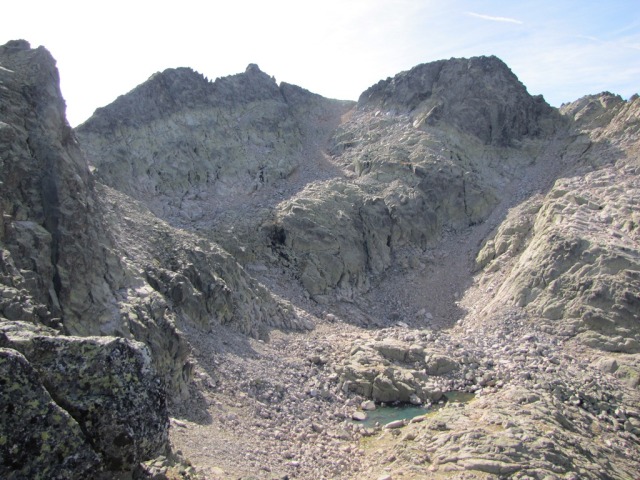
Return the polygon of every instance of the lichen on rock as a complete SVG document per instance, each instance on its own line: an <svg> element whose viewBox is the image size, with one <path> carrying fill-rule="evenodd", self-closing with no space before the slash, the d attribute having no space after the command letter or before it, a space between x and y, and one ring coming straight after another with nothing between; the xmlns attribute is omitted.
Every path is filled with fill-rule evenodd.
<svg viewBox="0 0 640 480"><path fill-rule="evenodd" d="M56 403L42 383L41 377L22 354L12 348L0 348L0 477L5 478L60 478L77 479L90 477L98 470L100 459L77 421L65 410Z"/></svg>
<svg viewBox="0 0 640 480"><path fill-rule="evenodd" d="M165 386L156 373L147 347L140 343L121 338L53 336L55 332L22 322L0 322L0 345L20 352L37 374L38 380L58 406L75 420L83 433L83 437L100 456L102 465L109 471L131 470L139 463L165 452L168 446L167 440L168 420Z"/></svg>

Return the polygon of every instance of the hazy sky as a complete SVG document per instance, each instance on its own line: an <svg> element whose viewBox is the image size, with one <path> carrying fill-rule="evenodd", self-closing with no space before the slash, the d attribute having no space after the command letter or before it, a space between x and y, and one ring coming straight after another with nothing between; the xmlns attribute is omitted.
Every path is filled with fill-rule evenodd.
<svg viewBox="0 0 640 480"><path fill-rule="evenodd" d="M524 0L501 1L438 0L328 0L309 2L302 0L181 0L177 1L115 0L104 2L57 0L3 2L0 44L19 37L28 40L32 46L45 45L57 60L70 123L75 126L90 116L96 108L105 105L147 79L152 73L170 67L189 66L212 79L244 71L248 63L257 63L262 70L279 80L293 83L328 97L355 100L371 84L421 63L445 58L495 54L507 63L532 94L542 94L555 107L586 94L609 90L626 98L640 90L640 0Z"/></svg>

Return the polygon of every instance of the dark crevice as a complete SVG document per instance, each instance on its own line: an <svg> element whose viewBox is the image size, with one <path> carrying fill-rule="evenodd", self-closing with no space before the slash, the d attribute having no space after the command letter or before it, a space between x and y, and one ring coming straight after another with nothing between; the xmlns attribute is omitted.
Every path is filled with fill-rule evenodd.
<svg viewBox="0 0 640 480"><path fill-rule="evenodd" d="M58 267L60 256L60 204L59 195L58 178L56 170L55 159L52 153L45 151L42 155L43 149L29 137L27 143L31 156L36 159L42 157L44 167L44 173L41 179L41 191L43 211L43 226L51 235L51 254L50 259L53 270L53 276L52 280L55 293L59 301L62 293L62 282Z"/></svg>
<svg viewBox="0 0 640 480"><path fill-rule="evenodd" d="M462 183L462 192L465 216L469 217L468 207L467 202L466 187L466 183L464 178L463 176Z"/></svg>

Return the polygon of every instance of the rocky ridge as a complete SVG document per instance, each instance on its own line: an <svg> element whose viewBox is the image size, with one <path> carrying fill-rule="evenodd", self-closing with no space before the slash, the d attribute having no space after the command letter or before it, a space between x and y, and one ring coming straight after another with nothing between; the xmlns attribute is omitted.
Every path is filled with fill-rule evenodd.
<svg viewBox="0 0 640 480"><path fill-rule="evenodd" d="M557 111L533 97L498 58L453 59L420 66L381 82L363 93L357 104L329 100L288 84L278 84L252 64L244 73L210 82L192 70L171 68L99 111L76 131L84 157L66 126L53 61L44 50L13 41L2 49L3 164L12 189L3 197L2 366L20 400L2 395L2 465L8 473L46 467L53 477L82 478L87 472L121 470L152 478L193 475L168 448L168 440L195 463L206 478L634 478L640 446L636 216L639 106L607 92L578 100ZM51 162L60 177L83 180L60 213L39 204L49 180L27 183L17 173L22 163L44 172L42 151L61 152ZM57 285L55 269L81 276L90 288L106 292L92 300L90 312L110 311L110 321L74 316L73 303ZM379 403L407 402L437 407L413 420L363 427L358 421ZM79 257L98 262L93 277L64 250L75 245L66 232L82 230L104 255ZM50 126L32 112L49 111L24 92L48 91L55 105ZM40 448L42 461L8 463L21 444ZM63 132L46 140L56 147L30 151L41 127ZM105 387L116 393L135 391L130 409L116 396L105 410ZM26 80L22 68L46 73L30 90L17 87ZM88 380L69 383L55 374L64 365ZM16 420L37 418L43 430L15 430ZM99 374L107 357L115 373L107 386ZM465 392L476 397L446 402L445 392ZM37 398L31 409L9 414L13 405ZM33 127L17 141L23 115ZM61 238L70 245L60 249L51 238ZM48 448L60 453L52 463Z"/></svg>
<svg viewBox="0 0 640 480"><path fill-rule="evenodd" d="M88 160L96 169L96 176L100 181L144 202L154 214L175 226L199 230L231 252L241 261L255 260L255 245L247 242L254 238L253 231L274 205L273 190L280 192L280 198L300 187L299 172L323 160L323 140L353 103L326 99L298 87L284 83L279 85L255 65L250 65L244 73L211 81L188 69L170 69L154 75L146 82L110 105L96 111L95 115L76 129Z"/></svg>
<svg viewBox="0 0 640 480"><path fill-rule="evenodd" d="M166 403L186 396L193 369L189 346L180 332L180 323L194 324L206 332L212 323L224 323L253 336L265 335L267 326L309 327L295 321L286 302L275 298L248 278L232 258L208 242L180 240L184 247L167 257L162 241L176 234L172 227L150 222L165 238L153 237L157 244L149 244L145 255L139 258L140 246L121 241L127 226L135 232L130 237L141 239L143 235L127 216L113 220L114 213L107 209L109 196L96 181L64 116L64 102L59 90L55 61L44 48L32 49L26 41L14 41L0 49L2 93L2 200L0 318L20 330L31 324L51 327L40 332L41 342L63 345L60 355L79 347L83 353L69 353L69 372L89 355L82 346L86 336L99 335L128 339L130 348L137 352L146 343L151 353L137 353L150 358L154 367L136 363L132 370L115 369L112 376L131 385L122 391L146 406L130 411L150 428L138 426L143 441L154 438L154 447L136 452L136 442L110 432L83 428L82 443L91 442L92 463L81 467L93 471L136 470L140 462L168 452ZM58 406L82 426L81 415L88 407L82 405L82 395L72 394L61 405L61 393L54 395L45 380L53 359L43 360L44 352L35 348L15 362L28 362L40 378L41 384L55 400ZM105 414L104 392L97 375L84 382L85 396L96 395L100 411ZM148 409L142 397L154 389L158 381L158 405ZM89 349L110 357L108 343L97 342ZM99 446L101 442L119 442L113 454L108 447ZM44 455L43 463L51 462L52 470L61 460ZM10 341L4 346L13 359L12 349L22 351ZM133 388L136 375L141 381ZM4 451L3 460L12 456ZM19 467L20 475L29 475Z"/></svg>

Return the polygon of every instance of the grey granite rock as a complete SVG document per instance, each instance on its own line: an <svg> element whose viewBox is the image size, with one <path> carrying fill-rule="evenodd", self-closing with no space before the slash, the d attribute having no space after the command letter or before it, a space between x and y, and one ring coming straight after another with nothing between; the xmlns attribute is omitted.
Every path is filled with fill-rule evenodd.
<svg viewBox="0 0 640 480"><path fill-rule="evenodd" d="M58 406L75 420L83 433L82 438L90 443L93 450L100 455L102 467L110 471L125 471L134 469L140 462L148 460L166 451L168 447L168 418L165 386L154 370L148 349L141 343L113 337L86 337L52 336L52 331L20 322L1 322L0 327L0 346L21 352L38 375L38 380Z"/></svg>
<svg viewBox="0 0 640 480"><path fill-rule="evenodd" d="M525 136L537 136L553 132L553 111L541 96L532 97L507 66L497 56L442 60L417 66L392 78L381 81L364 92L358 102L358 109L370 109L410 115L415 127L425 128L442 123L449 123L462 131L476 136L484 143L504 146L509 145Z"/></svg>
<svg viewBox="0 0 640 480"><path fill-rule="evenodd" d="M22 40L0 47L0 79L4 88L0 92L3 107L0 112L1 132L0 174L3 183L0 210L3 224L0 239L6 252L1 261L20 271L18 276L6 276L3 284L28 292L34 306L41 305L34 313L36 318L48 322L61 318L66 331L77 334L112 334L119 323L113 290L117 289L124 275L122 269L107 268L113 247L102 219L93 188L93 179L73 133L65 118L65 106L59 88L59 79L54 59L43 47L32 49Z"/></svg>
<svg viewBox="0 0 640 480"><path fill-rule="evenodd" d="M42 384L41 378L21 353L9 348L0 348L0 477L8 479L35 478L66 479L80 479L90 477L98 471L101 459L96 453L77 422L71 415L57 404Z"/></svg>

